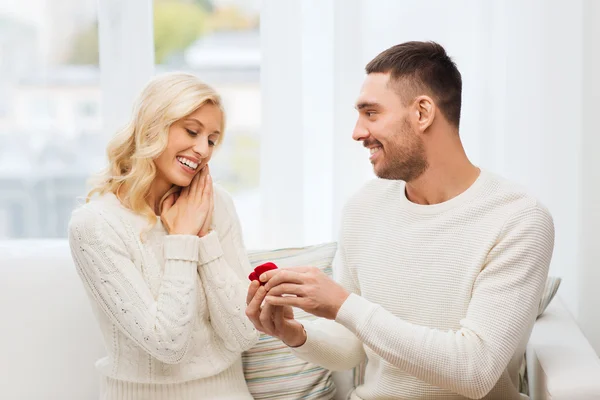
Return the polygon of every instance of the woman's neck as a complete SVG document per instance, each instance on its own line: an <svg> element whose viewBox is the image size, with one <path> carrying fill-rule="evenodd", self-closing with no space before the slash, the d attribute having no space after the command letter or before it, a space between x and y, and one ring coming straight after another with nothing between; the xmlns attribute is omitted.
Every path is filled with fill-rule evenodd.
<svg viewBox="0 0 600 400"><path fill-rule="evenodd" d="M163 197L171 188L173 185L165 181L155 179L152 183L147 195L145 199L148 205L153 211L155 215L160 216L160 204ZM127 198L126 194L130 188L125 184L118 189L117 196L122 202Z"/></svg>
<svg viewBox="0 0 600 400"><path fill-rule="evenodd" d="M168 182L156 179L151 185L148 195L146 198L147 203L154 211L155 215L160 216L160 207L161 201L164 195L170 190L173 185Z"/></svg>

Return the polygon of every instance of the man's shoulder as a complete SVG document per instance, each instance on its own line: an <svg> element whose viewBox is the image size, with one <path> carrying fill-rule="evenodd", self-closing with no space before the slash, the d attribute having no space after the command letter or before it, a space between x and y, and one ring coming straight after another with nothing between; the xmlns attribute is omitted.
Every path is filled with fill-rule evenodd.
<svg viewBox="0 0 600 400"><path fill-rule="evenodd" d="M524 218L534 218L540 222L551 225L553 224L552 216L549 210L543 202L528 189L524 185L492 173L489 173L491 183L489 192L486 197L486 200L491 206L504 214L507 222L511 220L518 220Z"/></svg>

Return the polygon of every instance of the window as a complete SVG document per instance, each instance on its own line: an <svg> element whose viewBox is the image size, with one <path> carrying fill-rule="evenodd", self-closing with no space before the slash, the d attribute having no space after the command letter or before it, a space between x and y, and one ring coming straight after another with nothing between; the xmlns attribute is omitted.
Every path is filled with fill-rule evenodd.
<svg viewBox="0 0 600 400"><path fill-rule="evenodd" d="M3 142L0 150L0 238L66 237L69 216L79 197L85 194L87 177L102 167L106 138L101 135L100 120L91 121L98 112L99 90L99 77L96 22L98 15L95 0L65 0L57 4L50 0L22 0L18 1L3 1L0 13L0 130Z"/></svg>
<svg viewBox="0 0 600 400"><path fill-rule="evenodd" d="M129 114L135 96L152 74L175 70L191 72L213 86L223 97L228 117L226 139L214 158L212 171L215 179L233 195L249 247L259 244L259 133L261 109L259 78L260 73L259 10L257 1L179 0L132 1L114 11L114 5L93 0L64 0L57 4L51 0L24 0L16 2L3 2L0 17L0 131L4 142L0 149L0 238L66 237L70 213L87 193L86 180L105 165L105 150L108 140ZM144 47L144 42L153 47L155 61L124 51ZM114 18L115 11L139 24L102 24L101 18ZM99 56L102 37L110 40L103 50L107 54L101 65ZM125 60L110 53L115 48L135 61ZM146 9L153 12L153 20L144 21ZM136 87L127 84L137 78Z"/></svg>
<svg viewBox="0 0 600 400"><path fill-rule="evenodd" d="M216 152L211 163L211 171L216 181L232 194L242 225L247 247L260 246L260 226L259 153L260 147L259 132L261 120L260 69L259 11L257 2L159 0L154 2L154 24L155 74L170 71L183 71L192 73L215 88L222 97L227 117L226 135L223 144Z"/></svg>
<svg viewBox="0 0 600 400"><path fill-rule="evenodd" d="M93 118L99 115L98 105L97 101L91 100L82 100L76 104L76 113L78 117L84 119L89 118Z"/></svg>

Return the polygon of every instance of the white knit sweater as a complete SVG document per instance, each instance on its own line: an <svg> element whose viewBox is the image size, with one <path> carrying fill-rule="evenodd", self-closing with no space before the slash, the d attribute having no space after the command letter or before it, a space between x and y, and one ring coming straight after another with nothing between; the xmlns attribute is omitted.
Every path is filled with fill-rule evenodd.
<svg viewBox="0 0 600 400"><path fill-rule="evenodd" d="M241 353L256 344L258 333L245 315L245 300L248 284L246 276L251 269L243 244L239 222L231 198L215 185L214 231L202 238L191 235L168 235L160 219L148 233L145 241L139 235L149 227L146 219L124 207L113 194L106 194L86 204L73 213L69 228L69 240L76 267L89 295L103 335L108 356L97 361L97 368L105 376L102 399L185 399L189 398L252 399L245 384L241 363Z"/></svg>
<svg viewBox="0 0 600 400"><path fill-rule="evenodd" d="M335 268L341 284L352 293L339 311L336 321L317 320L306 324L307 342L294 351L301 357L334 370L348 369L368 358L364 384L354 391L352 399L452 399L479 398L505 400L518 399L518 370L532 328L547 275L554 244L553 221L548 211L520 188L484 170L475 183L464 193L444 203L428 206L413 204L405 197L405 185L402 181L375 180L366 185L347 205L343 219Z"/></svg>

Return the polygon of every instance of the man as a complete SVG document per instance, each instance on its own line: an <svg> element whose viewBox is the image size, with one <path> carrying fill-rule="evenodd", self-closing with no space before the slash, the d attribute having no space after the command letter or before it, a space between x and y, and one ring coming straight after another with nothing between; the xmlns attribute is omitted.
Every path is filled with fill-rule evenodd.
<svg viewBox="0 0 600 400"><path fill-rule="evenodd" d="M349 369L367 359L364 384L354 390L351 399L519 399L517 374L536 315L554 247L554 229L551 215L540 203L517 186L473 165L467 158L459 134L462 83L460 73L441 45L429 42L406 42L382 52L366 66L367 75L356 104L359 115L352 137L370 149L370 161L378 178L366 184L345 206L335 263L339 275L338 284L314 268L300 267L268 272L261 276L264 288L255 283L249 288L247 315L258 329L283 340L300 357L333 370ZM323 318L303 325L293 319L292 305Z"/></svg>

